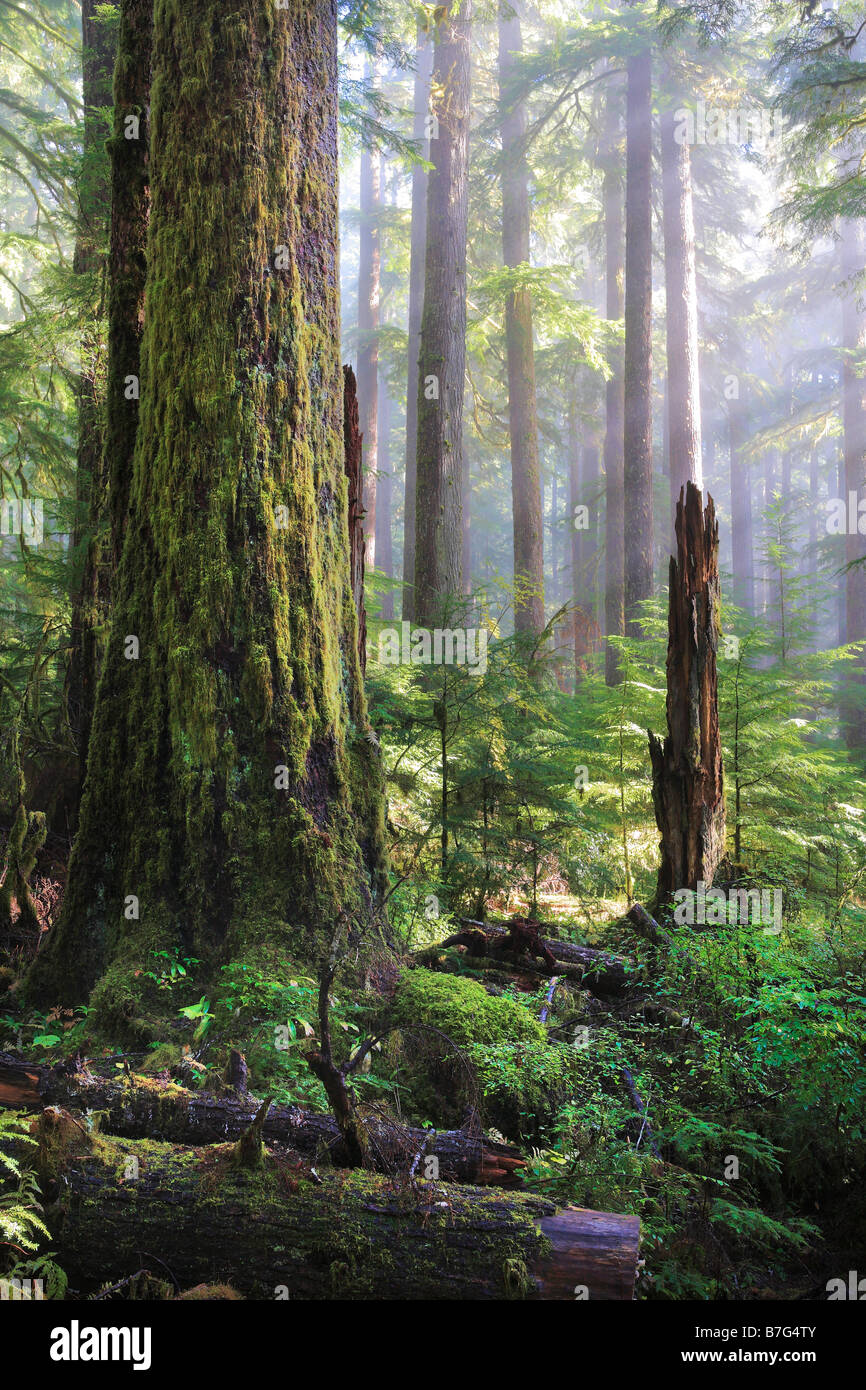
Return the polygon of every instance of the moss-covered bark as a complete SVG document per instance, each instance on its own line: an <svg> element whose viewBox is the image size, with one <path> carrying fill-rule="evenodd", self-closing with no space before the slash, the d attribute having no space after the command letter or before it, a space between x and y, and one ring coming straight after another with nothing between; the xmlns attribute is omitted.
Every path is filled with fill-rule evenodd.
<svg viewBox="0 0 866 1390"><path fill-rule="evenodd" d="M159 1249L159 1257L182 1284L219 1280L261 1299L428 1300L574 1300L576 1285L584 1285L591 1299L631 1299L639 1239L638 1218L570 1208L559 1211L548 1200L487 1189L387 1178L360 1171L323 1173L315 1180L308 1167L266 1153L253 1169L235 1164L231 1148L183 1149L156 1142L87 1137L63 1111L43 1113L38 1126L40 1172L50 1191L52 1176L64 1174L58 1200L47 1212L58 1257L78 1282L123 1278L141 1266L141 1251Z"/></svg>
<svg viewBox="0 0 866 1390"><path fill-rule="evenodd" d="M108 306L108 366L105 457L110 528L110 565L115 573L121 559L139 415L141 338L143 333L147 240L150 203L149 180L149 114L154 0L121 0L117 59L114 77L114 124L109 149L111 160L111 217Z"/></svg>
<svg viewBox="0 0 866 1390"><path fill-rule="evenodd" d="M140 417L110 643L99 687L87 780L62 921L31 982L39 996L82 997L101 975L94 998L99 1022L136 1031L141 971L154 948L183 943L208 964L254 952L265 942L298 958L312 955L340 917L361 928L369 923L384 880L383 805L378 754L367 737L349 569L342 426L342 376L338 352L336 18L335 0L293 0L286 10L249 0L157 1L154 18L151 123L151 201Z"/></svg>
<svg viewBox="0 0 866 1390"><path fill-rule="evenodd" d="M115 55L116 29L112 16L101 12L97 0L82 0L82 60L84 123L83 155L78 184L78 222L73 268L86 287L86 315L81 341L79 376L76 389L78 413L76 504L73 552L84 556L81 572L73 578L72 632L65 705L84 773L108 604L108 583L102 527L106 490L103 449L106 363L105 320L105 252L110 201L108 160L105 149L105 110L111 105L111 80Z"/></svg>

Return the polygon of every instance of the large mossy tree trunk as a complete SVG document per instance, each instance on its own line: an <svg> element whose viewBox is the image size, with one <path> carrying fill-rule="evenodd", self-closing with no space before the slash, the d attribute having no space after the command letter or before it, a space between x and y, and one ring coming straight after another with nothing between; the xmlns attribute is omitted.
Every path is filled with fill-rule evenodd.
<svg viewBox="0 0 866 1390"><path fill-rule="evenodd" d="M138 425L141 383L140 352L144 321L148 226L150 207L149 170L149 118L153 27L153 0L121 0L117 60L114 79L114 123L109 149L111 157L111 216L108 303L108 371L106 413L105 463L110 529L110 567L113 576L119 567L126 525Z"/></svg>
<svg viewBox="0 0 866 1390"><path fill-rule="evenodd" d="M425 281L419 361L416 479L417 496L425 501L416 511L415 580L414 614L417 622L434 626L449 598L462 593L463 402L466 354L466 257L468 206L468 146L471 62L470 44L472 0L437 7L432 85L432 128L428 182Z"/></svg>
<svg viewBox="0 0 866 1390"><path fill-rule="evenodd" d="M144 971L154 950L182 946L209 966L250 957L267 944L276 956L310 961L344 922L355 940L374 919L385 873L380 759L367 731L349 564L337 262L337 21L335 0L295 0L279 11L250 0L205 0L196 6L159 5L155 11L151 121L151 205L140 419L111 636L98 693L88 772L62 920L32 976L33 994L49 999L81 999L94 984L98 1024L139 1035Z"/></svg>
<svg viewBox="0 0 866 1390"><path fill-rule="evenodd" d="M111 106L111 90L115 59L115 30L95 0L82 0L82 89L84 113L83 154L77 193L78 219L73 268L84 286L85 318L80 347L80 370L76 390L78 421L75 527L73 533L73 553L84 557L80 573L74 581L70 649L65 698L69 724L77 749L81 778L85 768L109 605L110 571L104 525L106 518L107 483L104 457L106 370L105 318L105 268L110 199L109 164L105 148L105 110Z"/></svg>
<svg viewBox="0 0 866 1390"><path fill-rule="evenodd" d="M543 530L533 329L532 297L525 285L509 292L504 305L508 380L508 406L513 516L514 589L514 631L536 640L545 627L544 594ZM519 9L509 0L502 0L498 23L498 70L501 113L502 170L503 265L509 269L530 268L530 224L529 171L525 152L526 102L515 99L512 88L523 47Z"/></svg>
<svg viewBox="0 0 866 1390"><path fill-rule="evenodd" d="M725 846L725 808L722 754L718 709L717 657L720 610L720 590L718 566L718 529L712 497L703 509L701 491L688 482L676 514L677 559L671 559L669 577L669 631L667 661L667 736L663 743L650 733L654 811L662 839L657 891L659 901L680 888L696 890L699 882L711 886Z"/></svg>

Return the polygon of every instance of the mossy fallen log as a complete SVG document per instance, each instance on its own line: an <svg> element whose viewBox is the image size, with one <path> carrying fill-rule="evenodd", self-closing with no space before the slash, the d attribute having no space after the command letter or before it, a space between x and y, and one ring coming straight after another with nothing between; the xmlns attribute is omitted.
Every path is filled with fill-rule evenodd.
<svg viewBox="0 0 866 1390"><path fill-rule="evenodd" d="M415 1300L630 1300L633 1292L639 1239L639 1218L570 1208L559 1210L545 1199L482 1188L388 1178L365 1171L332 1170L320 1176L265 1149L261 1163L250 1169L233 1163L233 1147L184 1148L162 1143L89 1136L64 1112L49 1108L34 1123L44 1184L59 1195L46 1209L56 1256L78 1285L122 1278L154 1258L182 1285L227 1283L244 1294L262 1299Z"/></svg>
<svg viewBox="0 0 866 1390"><path fill-rule="evenodd" d="M23 1062L0 1053L0 1103L35 1110L51 1104L98 1113L101 1132L119 1136L163 1140L183 1144L206 1144L238 1141L253 1123L259 1103L253 1098L218 1097L154 1078L132 1075L122 1080L108 1080L65 1064L50 1068ZM433 1131L417 1129L361 1112L369 1142L369 1159L380 1172L408 1171L417 1155L437 1160L439 1177L445 1181L510 1186L519 1184L525 1161L518 1148L461 1130ZM285 1144L309 1160L341 1167L352 1166L335 1118L297 1106L271 1106L262 1124L264 1141Z"/></svg>

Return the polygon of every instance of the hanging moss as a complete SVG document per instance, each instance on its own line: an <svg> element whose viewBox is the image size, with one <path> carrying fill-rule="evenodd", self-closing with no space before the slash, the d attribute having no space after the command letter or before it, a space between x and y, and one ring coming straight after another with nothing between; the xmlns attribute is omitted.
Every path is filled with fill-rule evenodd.
<svg viewBox="0 0 866 1390"><path fill-rule="evenodd" d="M267 942L301 960L317 957L341 914L359 929L369 926L385 882L381 764L369 743L349 573L347 505L343 461L337 250L336 20L331 3L295 4L277 12L252 0L158 1L154 13L151 124L151 203L140 415L110 642L98 693L81 819L61 924L30 980L33 996L80 999L101 975L94 1024L135 1025L151 951L182 944L210 966Z"/></svg>

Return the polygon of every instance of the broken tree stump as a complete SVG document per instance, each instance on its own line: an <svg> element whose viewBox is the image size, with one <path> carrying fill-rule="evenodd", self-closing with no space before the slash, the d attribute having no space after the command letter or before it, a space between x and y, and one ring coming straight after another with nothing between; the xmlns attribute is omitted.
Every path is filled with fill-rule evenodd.
<svg viewBox="0 0 866 1390"><path fill-rule="evenodd" d="M649 732L653 780L652 794L656 820L661 834L661 857L656 896L661 901L679 888L696 889L699 881L710 887L725 847L725 810L722 757L718 710L717 659L720 591L718 565L718 526L711 496L703 509L701 491L688 481L676 508L677 558L670 561L667 672L667 735L663 743Z"/></svg>

